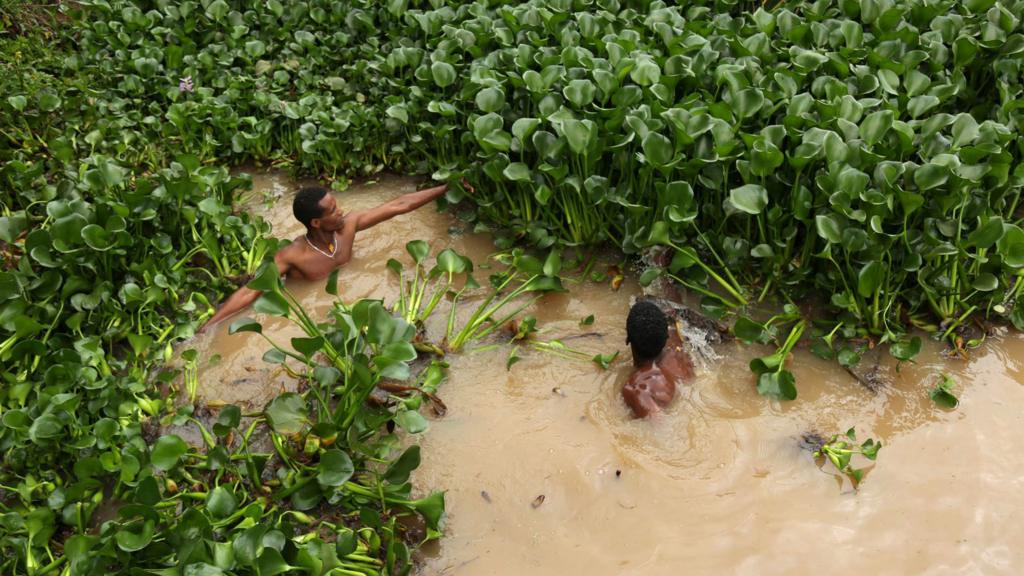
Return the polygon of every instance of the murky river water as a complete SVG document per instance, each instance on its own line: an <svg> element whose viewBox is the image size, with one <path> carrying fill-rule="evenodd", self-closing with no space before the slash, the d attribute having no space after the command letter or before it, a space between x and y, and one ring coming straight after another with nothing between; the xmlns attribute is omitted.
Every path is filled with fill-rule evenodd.
<svg viewBox="0 0 1024 576"><path fill-rule="evenodd" d="M747 362L765 351L729 342L716 348L720 358L701 368L662 417L653 421L631 420L618 392L630 369L623 329L630 299L640 288L627 280L617 292L605 284L572 285L570 293L546 297L534 309L544 339L580 335L579 319L594 314L593 336L566 341L590 354L623 351L610 370L537 352L522 353L524 359L505 371L506 347L452 357L449 380L438 390L449 410L421 439L424 460L413 481L420 490L447 489L448 520L445 539L424 551L422 574L455 575L868 574L1017 574L1024 559L1024 451L1019 448L1024 421L1024 337L1013 332L992 338L967 361L944 359L937 344L928 343L917 364L896 369L890 358L865 357L862 366L878 365L891 384L873 394L840 368L798 349L792 367L800 390L797 401L778 404L757 395ZM340 292L346 302L369 296L394 302L399 282L384 266L391 256L409 262L404 243L417 238L429 240L434 253L447 245L481 263L493 248L485 236L458 233L456 220L426 207L358 235L354 260L341 271ZM259 359L268 346L254 334L227 335L228 321L196 344L207 358L217 353L221 361L200 373L200 399L226 401L257 409L293 382ZM799 439L810 430L826 436L851 428L885 443L876 464L856 492L827 468L819 469ZM293 237L302 231L289 212L294 183L280 176L255 176L255 189L287 198L267 214L278 236ZM413 180L387 177L381 184L356 187L337 196L344 209L363 209L413 189ZM943 412L927 396L942 371L956 378L960 407ZM289 286L320 318L331 303L320 283ZM283 342L297 334L283 319L268 319L263 330Z"/></svg>

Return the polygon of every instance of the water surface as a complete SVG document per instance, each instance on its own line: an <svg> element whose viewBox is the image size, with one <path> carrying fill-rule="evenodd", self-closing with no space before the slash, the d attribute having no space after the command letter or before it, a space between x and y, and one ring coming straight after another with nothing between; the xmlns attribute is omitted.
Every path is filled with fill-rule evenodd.
<svg viewBox="0 0 1024 576"><path fill-rule="evenodd" d="M1022 452L1018 447L1019 430L1024 429L1024 337L1015 333L997 335L967 360L946 360L938 344L927 343L917 364L897 368L891 358L866 355L862 370L876 365L891 384L874 394L837 366L798 349L790 369L797 375L799 399L781 404L758 396L747 362L766 350L733 343L718 346L719 359L701 368L665 414L655 421L631 420L618 392L629 371L624 325L629 299L641 290L629 280L616 292L605 283L574 286L569 294L548 296L533 309L544 338L569 337L588 331L599 335L565 341L589 353L623 352L610 370L537 352L522 352L523 360L506 370L507 347L451 357L450 379L438 390L449 410L421 439L423 462L413 481L418 490L447 489L448 520L445 538L422 553L422 574L475 575L847 574L1016 574L1024 555ZM367 297L395 301L398 281L384 266L389 257L410 261L403 247L411 239L428 239L434 252L449 246L482 263L493 248L486 236L462 233L456 220L427 207L358 234L353 261L342 270L338 289L345 302ZM207 358L217 353L221 362L200 372L201 400L226 400L255 410L295 382L260 358L268 346L255 334L226 335L228 321L196 344ZM806 431L829 435L851 428L886 445L858 491L815 462L799 442ZM343 209L363 209L414 189L414 180L390 177L337 194ZM938 409L927 396L942 371L956 378L961 404L954 412ZM285 200L266 212L277 235L291 238L302 231ZM319 283L288 286L320 318L332 303ZM277 174L254 176L255 189L289 197L296 184ZM263 319L266 332L283 342L298 334L284 319ZM578 321L593 313L596 322L583 330Z"/></svg>

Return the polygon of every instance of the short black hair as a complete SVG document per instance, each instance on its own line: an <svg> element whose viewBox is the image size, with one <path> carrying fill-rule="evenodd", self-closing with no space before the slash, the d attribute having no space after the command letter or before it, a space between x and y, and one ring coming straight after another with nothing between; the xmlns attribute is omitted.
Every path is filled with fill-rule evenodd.
<svg viewBox="0 0 1024 576"><path fill-rule="evenodd" d="M654 303L647 301L639 301L631 307L627 320L627 343L631 345L635 361L640 360L652 360L658 357L667 342L668 336L668 320L663 311Z"/></svg>
<svg viewBox="0 0 1024 576"><path fill-rule="evenodd" d="M293 200L293 213L296 219L302 223L308 229L311 225L311 221L315 218L319 218L323 215L323 211L319 204L320 202L327 193L327 189L319 186L311 186L300 189Z"/></svg>

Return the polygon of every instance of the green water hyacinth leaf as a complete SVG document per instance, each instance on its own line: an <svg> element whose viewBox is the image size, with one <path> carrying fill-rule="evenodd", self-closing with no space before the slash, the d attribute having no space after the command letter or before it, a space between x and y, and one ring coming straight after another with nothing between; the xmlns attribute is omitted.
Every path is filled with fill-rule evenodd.
<svg viewBox="0 0 1024 576"><path fill-rule="evenodd" d="M270 291L279 291L281 284L280 277L276 265L272 262L267 262L260 266L252 280L248 282L247 286L251 289L265 292Z"/></svg>
<svg viewBox="0 0 1024 576"><path fill-rule="evenodd" d="M58 418L52 414L48 413L40 416L34 420L28 431L31 440L38 443L62 436L64 432L64 426Z"/></svg>
<svg viewBox="0 0 1024 576"><path fill-rule="evenodd" d="M384 479L391 484L398 485L406 483L412 471L419 467L421 461L420 448L417 444L409 447L389 466L384 475Z"/></svg>
<svg viewBox="0 0 1024 576"><path fill-rule="evenodd" d="M57 94L49 90L44 90L37 96L39 109L44 112L51 112L56 110L61 106L62 102Z"/></svg>
<svg viewBox="0 0 1024 576"><path fill-rule="evenodd" d="M858 274L858 292L860 296L866 298L870 297L880 288L885 276L885 272L880 262L876 261L872 261L864 265L860 270Z"/></svg>
<svg viewBox="0 0 1024 576"><path fill-rule="evenodd" d="M351 478L355 471L355 467L348 454L340 450L332 449L322 453L317 468L318 472L317 477L317 481L321 486L328 487L340 487Z"/></svg>
<svg viewBox="0 0 1024 576"><path fill-rule="evenodd" d="M438 270L449 275L460 273L472 270L472 264L469 259L460 255L449 247L439 252L436 258L437 266Z"/></svg>
<svg viewBox="0 0 1024 576"><path fill-rule="evenodd" d="M756 343L767 344L771 339L764 325L754 321L747 317L740 315L737 319L733 327L733 332L736 337L748 343Z"/></svg>
<svg viewBox="0 0 1024 576"><path fill-rule="evenodd" d="M787 400L795 400L797 396L797 390L795 384L795 378L791 372L784 370L776 372L767 372L763 373L758 377L757 388L759 394L772 398Z"/></svg>
<svg viewBox="0 0 1024 576"><path fill-rule="evenodd" d="M150 456L150 460L154 467L160 470L166 471L175 467L183 456L188 452L188 446L181 438L176 435L170 435L159 438L153 447Z"/></svg>
<svg viewBox="0 0 1024 576"><path fill-rule="evenodd" d="M981 292L991 292L999 288L999 282L995 275L986 272L980 274L972 281L971 286L974 290Z"/></svg>
<svg viewBox="0 0 1024 576"><path fill-rule="evenodd" d="M911 98L908 102L907 109L912 118L918 118L939 104L939 100L936 96L930 95L923 95Z"/></svg>
<svg viewBox="0 0 1024 576"><path fill-rule="evenodd" d="M406 250L412 257L415 264L420 264L425 260L429 253L429 245L424 240L414 240L406 243Z"/></svg>
<svg viewBox="0 0 1024 576"><path fill-rule="evenodd" d="M879 142L892 127L894 119L894 113L890 110L881 110L868 115L862 122L859 128L860 135L868 145L873 145Z"/></svg>
<svg viewBox="0 0 1024 576"><path fill-rule="evenodd" d="M424 432L429 428L429 424L425 418L417 411L413 410L405 410L396 415L394 419L395 424L410 434L419 434Z"/></svg>
<svg viewBox="0 0 1024 576"><path fill-rule="evenodd" d="M288 317L290 308L287 299L278 292L265 292L251 305L254 311L275 316Z"/></svg>
<svg viewBox="0 0 1024 576"><path fill-rule="evenodd" d="M952 393L955 386L955 381L947 375L942 374L941 379L931 391L929 395L935 404L942 408L949 410L955 409L959 403L959 399Z"/></svg>
<svg viewBox="0 0 1024 576"><path fill-rule="evenodd" d="M817 215L815 218L816 229L819 236L830 243L837 244L842 242L842 230L836 218L830 215Z"/></svg>
<svg viewBox="0 0 1024 576"><path fill-rule="evenodd" d="M650 132L642 139L641 146L644 152L645 158L653 165L660 168L666 167L672 164L674 151L672 142L666 137L656 132Z"/></svg>
<svg viewBox="0 0 1024 576"><path fill-rule="evenodd" d="M325 340L321 335L316 337L300 337L292 338L291 341L292 347L301 354L307 357L311 357L323 348Z"/></svg>
<svg viewBox="0 0 1024 576"><path fill-rule="evenodd" d="M961 147L975 142L980 135L979 126L977 122L970 114L963 113L958 115L952 126L952 143L954 147Z"/></svg>
<svg viewBox="0 0 1024 576"><path fill-rule="evenodd" d="M1024 230L1015 225L1009 224L1004 226L1004 233L997 243L997 249L1005 264L1013 268L1019 268L1024 267Z"/></svg>
<svg viewBox="0 0 1024 576"><path fill-rule="evenodd" d="M569 82L563 90L563 96L578 108L582 108L588 105L593 101L596 94L596 88L594 84L588 80L584 79L577 79Z"/></svg>
<svg viewBox="0 0 1024 576"><path fill-rule="evenodd" d="M923 191L932 189L943 185L948 181L950 173L947 167L929 163L918 168L914 173L913 179L918 188Z"/></svg>
<svg viewBox="0 0 1024 576"><path fill-rule="evenodd" d="M750 118L759 112L764 104L765 100L763 93L760 89L752 87L740 91L734 96L732 104L734 112L742 119Z"/></svg>
<svg viewBox="0 0 1024 576"><path fill-rule="evenodd" d="M1004 233L1004 222L1000 216L993 216L969 234L967 240L967 245L985 249L989 248L997 243L1002 237Z"/></svg>
<svg viewBox="0 0 1024 576"><path fill-rule="evenodd" d="M505 103L505 94L500 88L494 87L489 87L478 92L475 98L475 103L480 110L486 113L495 113L501 111Z"/></svg>
<svg viewBox="0 0 1024 576"><path fill-rule="evenodd" d="M217 421L214 423L213 430L217 436L224 437L228 435L231 431L239 426L241 419L241 411L239 407L235 405L228 405L220 410Z"/></svg>
<svg viewBox="0 0 1024 576"><path fill-rule="evenodd" d="M731 190L728 200L730 205L738 211L753 215L757 215L763 212L768 203L768 197L767 192L764 187L754 184L748 184Z"/></svg>
<svg viewBox="0 0 1024 576"><path fill-rule="evenodd" d="M81 233L82 238L86 245L94 250L104 252L111 249L113 245L112 235L102 227L95 224L90 224L82 228Z"/></svg>
<svg viewBox="0 0 1024 576"><path fill-rule="evenodd" d="M578 154L584 154L590 146L592 142L596 137L597 131L597 126L592 120L581 120L570 119L562 122L562 129L569 146L573 153Z"/></svg>
<svg viewBox="0 0 1024 576"><path fill-rule="evenodd" d="M266 53L266 45L263 41L257 40L253 40L245 42L244 49L248 55L253 58L258 58L262 56Z"/></svg>
<svg viewBox="0 0 1024 576"><path fill-rule="evenodd" d="M911 361L920 353L922 346L922 341L920 337L915 336L908 340L901 340L892 344L890 348L890 354L895 358L901 361Z"/></svg>
<svg viewBox="0 0 1024 576"><path fill-rule="evenodd" d="M10 105L16 112L20 112L24 110L27 104L27 98L21 94L17 96L10 96L7 100Z"/></svg>
<svg viewBox="0 0 1024 576"><path fill-rule="evenodd" d="M635 67L630 72L630 78L637 84L641 86L651 86L658 83L661 78L661 68L649 55L642 55L638 57Z"/></svg>
<svg viewBox="0 0 1024 576"><path fill-rule="evenodd" d="M508 180L516 182L525 182L531 180L531 175L529 167L525 164L521 162L512 162L503 170L503 174Z"/></svg>
<svg viewBox="0 0 1024 576"><path fill-rule="evenodd" d="M272 429L280 434L291 435L301 432L308 420L306 403L300 395L293 393L285 393L275 398L266 406L264 413Z"/></svg>
<svg viewBox="0 0 1024 576"><path fill-rule="evenodd" d="M393 118L405 124L409 123L409 116L406 107L403 105L396 104L388 107L385 111L385 114L389 117Z"/></svg>
<svg viewBox="0 0 1024 576"><path fill-rule="evenodd" d="M152 541L155 529L155 522L147 519L144 523L138 524L131 529L127 528L117 531L115 535L115 540L118 547L125 552L131 553L139 551L147 547Z"/></svg>
<svg viewBox="0 0 1024 576"><path fill-rule="evenodd" d="M234 493L222 486L218 486L208 493L206 500L206 506L208 511L216 518L225 518L231 515L237 508L238 503Z"/></svg>
<svg viewBox="0 0 1024 576"><path fill-rule="evenodd" d="M526 143L540 124L540 119L524 117L522 118L518 118L513 124L511 130L512 134L521 142Z"/></svg>
<svg viewBox="0 0 1024 576"><path fill-rule="evenodd" d="M233 334L240 332L249 332L262 333L262 325L254 319L248 317L244 317L235 321L229 326L228 333Z"/></svg>
<svg viewBox="0 0 1024 576"><path fill-rule="evenodd" d="M445 508L444 492L436 492L425 498L410 502L410 506L422 516L428 528L435 530L440 530Z"/></svg>
<svg viewBox="0 0 1024 576"><path fill-rule="evenodd" d="M453 84L457 77L455 69L452 65L446 62L434 62L431 66L431 75L436 85L441 88L445 88Z"/></svg>

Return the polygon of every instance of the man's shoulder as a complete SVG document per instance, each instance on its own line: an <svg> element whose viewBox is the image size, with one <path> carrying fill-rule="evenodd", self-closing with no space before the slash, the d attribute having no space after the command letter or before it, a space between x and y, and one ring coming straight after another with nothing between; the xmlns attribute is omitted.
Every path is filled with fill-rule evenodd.
<svg viewBox="0 0 1024 576"><path fill-rule="evenodd" d="M302 238L302 236L297 236L294 240L282 242L277 251L276 256L278 259L284 262L290 262L297 256L303 252L303 245L299 242Z"/></svg>

